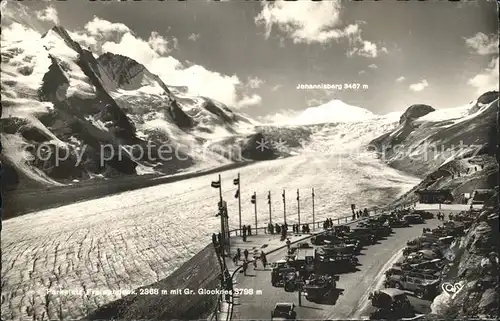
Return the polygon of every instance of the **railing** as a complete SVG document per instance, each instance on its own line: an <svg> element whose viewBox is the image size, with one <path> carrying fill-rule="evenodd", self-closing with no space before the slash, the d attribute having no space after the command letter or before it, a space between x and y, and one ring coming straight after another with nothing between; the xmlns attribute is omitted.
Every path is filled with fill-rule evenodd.
<svg viewBox="0 0 500 321"><path fill-rule="evenodd" d="M305 224L308 224L312 226L311 232L312 232L316 229L323 229L322 224L323 224L325 220L319 220L321 221L316 221L313 223L312 221L308 222L301 223L301 226ZM337 218L332 218L332 221L338 225L344 223L348 223L351 219L352 221L352 215L348 215L350 216L345 216ZM260 231L265 234L268 230L267 226L263 227L252 227L252 231L256 231L256 235ZM237 236L241 235L241 233L240 229L234 229L229 231L229 235L232 236Z"/></svg>

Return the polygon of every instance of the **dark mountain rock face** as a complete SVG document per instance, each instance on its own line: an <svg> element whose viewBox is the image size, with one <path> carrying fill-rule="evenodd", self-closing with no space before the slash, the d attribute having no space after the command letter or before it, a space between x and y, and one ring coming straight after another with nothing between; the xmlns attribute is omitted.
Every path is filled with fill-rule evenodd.
<svg viewBox="0 0 500 321"><path fill-rule="evenodd" d="M256 134L252 135L243 147L242 151L242 155L244 159L251 160L258 160L256 161L265 160L269 160L276 159L279 155L274 146L270 145L270 139L261 133Z"/></svg>
<svg viewBox="0 0 500 321"><path fill-rule="evenodd" d="M221 108L217 107L213 102L209 101L208 101L203 105L203 109L204 108L211 113L221 118L223 122L227 123L228 124L234 123L235 119L229 116L225 113L223 112Z"/></svg>
<svg viewBox="0 0 500 321"><path fill-rule="evenodd" d="M194 125L194 121L180 108L176 100L172 100L168 109L168 112L174 123L181 128L190 128Z"/></svg>
<svg viewBox="0 0 500 321"><path fill-rule="evenodd" d="M499 98L499 92L497 91L490 91L481 95L477 100L476 104L469 110L469 114L473 114L477 112L481 107L481 105L484 105L489 104Z"/></svg>
<svg viewBox="0 0 500 321"><path fill-rule="evenodd" d="M413 120L418 118L424 116L429 113L434 111L436 110L432 107L428 105L420 104L417 104L410 106L403 114L400 118L399 124L403 124L405 122Z"/></svg>

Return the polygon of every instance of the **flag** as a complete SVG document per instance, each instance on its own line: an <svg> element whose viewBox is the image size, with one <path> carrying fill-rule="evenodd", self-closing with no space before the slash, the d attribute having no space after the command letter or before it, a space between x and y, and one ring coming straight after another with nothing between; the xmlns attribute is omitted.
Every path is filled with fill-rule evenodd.
<svg viewBox="0 0 500 321"><path fill-rule="evenodd" d="M285 201L285 191L283 191L282 196L283 201Z"/></svg>
<svg viewBox="0 0 500 321"><path fill-rule="evenodd" d="M299 194L299 190L297 190L297 201L299 201L299 196L300 198Z"/></svg>
<svg viewBox="0 0 500 321"><path fill-rule="evenodd" d="M256 195L255 194L251 196L251 203L254 204L256 203Z"/></svg>
<svg viewBox="0 0 500 321"><path fill-rule="evenodd" d="M314 189L312 189L312 196L314 199L315 196Z"/></svg>
<svg viewBox="0 0 500 321"><path fill-rule="evenodd" d="M267 197L268 201L268 204L271 204L271 194L269 193Z"/></svg>
<svg viewBox="0 0 500 321"><path fill-rule="evenodd" d="M211 183L211 187L216 188L220 188L221 186L221 185L220 181L212 181Z"/></svg>
<svg viewBox="0 0 500 321"><path fill-rule="evenodd" d="M234 186L235 185L239 185L239 178L235 178L233 181Z"/></svg>
<svg viewBox="0 0 500 321"><path fill-rule="evenodd" d="M235 194L235 198L238 198L240 194L240 192L238 188Z"/></svg>

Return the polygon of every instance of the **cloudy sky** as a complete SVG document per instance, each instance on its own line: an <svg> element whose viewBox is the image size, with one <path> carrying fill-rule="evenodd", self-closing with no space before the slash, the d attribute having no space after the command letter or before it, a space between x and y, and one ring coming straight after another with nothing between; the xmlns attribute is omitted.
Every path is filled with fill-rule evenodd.
<svg viewBox="0 0 500 321"><path fill-rule="evenodd" d="M108 51L125 55L140 61L170 85L187 85L196 93L217 99L252 116L260 116L286 110L300 110L336 99L381 114L404 109L415 103L427 103L439 109L464 105L486 90L498 88L498 61L497 6L495 1L479 1L469 4L444 1L407 2L385 1L376 2L328 1L269 2L243 1L190 1L94 2L71 0L64 2L25 2L31 15L47 30L56 22L68 29L74 39L98 54ZM361 89L329 90L320 89L298 90L297 84L323 84L359 83Z"/></svg>

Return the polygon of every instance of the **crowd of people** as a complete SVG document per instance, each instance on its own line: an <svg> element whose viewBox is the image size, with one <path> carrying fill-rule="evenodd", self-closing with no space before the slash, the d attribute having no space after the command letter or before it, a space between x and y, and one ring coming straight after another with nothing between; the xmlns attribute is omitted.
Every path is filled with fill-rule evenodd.
<svg viewBox="0 0 500 321"><path fill-rule="evenodd" d="M365 210L361 210L355 211L353 209L352 220L358 219L362 217L368 217L369 215L368 209L366 208L363 209Z"/></svg>
<svg viewBox="0 0 500 321"><path fill-rule="evenodd" d="M242 254L241 248L237 248L236 253L233 257L232 259L234 264L237 265L240 261L242 262L242 266L243 272L246 277L246 273L248 268L248 264L252 261L254 269L257 269L257 264L258 260L260 260L264 269L267 267L267 259L266 255L262 250L260 254L253 257L253 260L249 261L249 252L247 248L243 252L243 260L241 256Z"/></svg>
<svg viewBox="0 0 500 321"><path fill-rule="evenodd" d="M244 242L246 242L247 238L247 236L251 236L252 234L252 230L251 225L243 225L242 228L241 234Z"/></svg>

